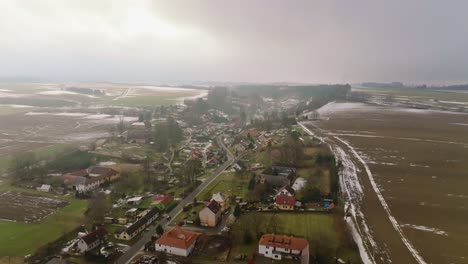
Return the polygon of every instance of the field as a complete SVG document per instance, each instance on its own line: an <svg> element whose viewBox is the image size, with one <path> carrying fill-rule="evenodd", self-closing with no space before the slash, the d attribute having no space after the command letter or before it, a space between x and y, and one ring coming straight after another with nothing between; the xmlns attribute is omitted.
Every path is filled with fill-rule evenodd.
<svg viewBox="0 0 468 264"><path fill-rule="evenodd" d="M237 175L234 173L224 173L215 180L204 190L198 195L197 200L204 200L207 198L211 198L212 193L222 192L232 197L240 196L241 197L246 198L249 193L248 187L248 183L250 179L250 175Z"/></svg>
<svg viewBox="0 0 468 264"><path fill-rule="evenodd" d="M254 241L250 244L245 244L243 240L244 232L246 229L253 233L257 229L253 226L258 226L258 231L262 233L273 233L291 235L305 238L309 241L311 253L322 254L326 252L333 257L337 251L339 257L345 261L349 260L353 263L360 263L359 256L356 251L343 245L335 229L334 216L330 214L308 213L250 213L241 216L232 228L234 240L234 246L229 256L233 257L239 254L247 254L249 257L257 248L257 240L254 234ZM324 263L336 263L334 262L329 262L323 259Z"/></svg>
<svg viewBox="0 0 468 264"><path fill-rule="evenodd" d="M466 171L468 171L468 114L447 112L374 106L362 104L339 103L330 105L320 110L323 119L309 126L331 144L343 162L345 170L343 176L347 190L360 211L358 215L367 216L362 220L357 220L362 227L361 234L366 240L370 237L376 241L377 247L371 246L374 255L383 258L383 262L414 263L413 252L429 263L467 263L466 249L468 233L466 226L468 199ZM408 239L410 244L403 244L402 238ZM391 222L389 218L395 219L396 225ZM365 226L369 227L370 232L366 232ZM358 186L363 186L360 192Z"/></svg>
<svg viewBox="0 0 468 264"><path fill-rule="evenodd" d="M59 199L53 199L55 198L36 196L31 194L14 192L4 192L0 194L0 214L3 220L10 220L20 222L30 223L39 221L58 210L67 204L67 202Z"/></svg>
<svg viewBox="0 0 468 264"><path fill-rule="evenodd" d="M37 223L24 223L5 221L0 221L0 251L0 256L20 257L32 253L41 246L55 240L81 224L83 219L83 214L87 207L87 201L70 199L69 204L54 214Z"/></svg>

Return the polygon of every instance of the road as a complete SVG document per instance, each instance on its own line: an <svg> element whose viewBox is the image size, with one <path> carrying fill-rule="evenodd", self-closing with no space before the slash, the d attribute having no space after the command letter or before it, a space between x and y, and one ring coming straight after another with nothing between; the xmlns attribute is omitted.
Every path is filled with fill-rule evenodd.
<svg viewBox="0 0 468 264"><path fill-rule="evenodd" d="M217 137L217 141L220 146L225 150L227 154L228 160L219 167L217 168L215 172L192 192L188 196L181 200L177 206L167 214L171 220L167 221L165 217L158 222L165 229L171 222L174 219L181 213L183 209L187 204L192 203L195 197L196 197L209 185L230 166L236 162L240 159L240 157L234 158L233 155L223 143L221 137ZM132 259L144 246L151 238L155 233L155 228L150 226L150 231L146 232L136 243L131 246L129 250L122 255L115 263L118 264L125 264L129 263Z"/></svg>

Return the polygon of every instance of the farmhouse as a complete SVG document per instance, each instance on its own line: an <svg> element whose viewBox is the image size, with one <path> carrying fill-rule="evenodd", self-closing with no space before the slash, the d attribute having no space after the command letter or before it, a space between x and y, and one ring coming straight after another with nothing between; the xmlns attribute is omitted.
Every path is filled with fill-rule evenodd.
<svg viewBox="0 0 468 264"><path fill-rule="evenodd" d="M128 227L124 229L116 230L115 235L114 233L115 238L123 240L130 240L133 238L142 231L154 221L159 215L159 211L157 208L153 208L147 213L142 217Z"/></svg>
<svg viewBox="0 0 468 264"><path fill-rule="evenodd" d="M186 257L190 255L193 250L198 239L201 234L196 232L189 231L181 229L179 226L175 226L174 228L169 231L165 232L155 243L155 247L156 251L168 253L174 255Z"/></svg>
<svg viewBox="0 0 468 264"><path fill-rule="evenodd" d="M203 226L211 227L215 227L218 223L220 219L222 211L221 206L219 203L214 200L212 200L199 212L200 224Z"/></svg>
<svg viewBox="0 0 468 264"><path fill-rule="evenodd" d="M92 250L104 242L107 238L108 233L107 232L104 228L98 228L98 229L94 231L89 233L81 238L78 242L77 245L77 249L80 253L84 253L88 251Z"/></svg>
<svg viewBox="0 0 468 264"><path fill-rule="evenodd" d="M257 175L257 181L262 184L267 183L268 183L274 186L282 186L290 184L293 179L296 175L296 169L291 167L273 166L272 166L263 171L258 177Z"/></svg>
<svg viewBox="0 0 468 264"><path fill-rule="evenodd" d="M284 258L295 259L300 259L303 264L309 264L309 244L307 240L290 236L282 235L269 234L265 234L260 238L259 243L258 253L264 257L271 258L276 260L280 260Z"/></svg>
<svg viewBox="0 0 468 264"><path fill-rule="evenodd" d="M222 211L226 210L228 206L228 202L229 196L221 192L220 192L213 194L211 200L213 200L217 202L221 207Z"/></svg>

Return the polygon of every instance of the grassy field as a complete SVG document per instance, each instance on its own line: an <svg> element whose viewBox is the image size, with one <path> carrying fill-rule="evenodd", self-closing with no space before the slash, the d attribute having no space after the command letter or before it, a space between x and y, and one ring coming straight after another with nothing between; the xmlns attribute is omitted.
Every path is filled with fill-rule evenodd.
<svg viewBox="0 0 468 264"><path fill-rule="evenodd" d="M177 103L177 96L164 95L158 96L160 95L148 95L146 96L126 97L118 100L108 101L109 106L110 105L118 106L137 107L153 107L159 105L169 105Z"/></svg>
<svg viewBox="0 0 468 264"><path fill-rule="evenodd" d="M81 200L70 199L70 204L39 223L30 224L5 221L0 221L0 256L10 256L15 257L24 256L32 253L39 248L39 247L56 239L75 228L82 223L84 213L87 207L87 201Z"/></svg>
<svg viewBox="0 0 468 264"><path fill-rule="evenodd" d="M272 232L272 221L275 221L276 229L276 234L283 234L306 238L309 242L311 252L327 252L332 257L338 249L338 256L345 261L349 260L353 263L360 263L359 253L351 248L343 246L335 229L334 216L330 214L291 213L250 213L254 215L245 214L232 227L233 232L234 246L231 251L231 258L242 253L249 255L257 250L258 240L253 233L255 232L253 226L259 226L258 230L262 233L268 233ZM250 244L245 244L243 240L243 233L246 229L252 232L254 241ZM324 263L336 263L332 262L325 261ZM251 219L256 217L256 221Z"/></svg>
<svg viewBox="0 0 468 264"><path fill-rule="evenodd" d="M209 196L211 198L212 193L222 192L230 196L234 196L247 197L249 192L248 187L248 183L250 179L249 175L244 175L240 176L233 173L225 173L220 176L214 181L204 190L198 195L197 200L203 200Z"/></svg>

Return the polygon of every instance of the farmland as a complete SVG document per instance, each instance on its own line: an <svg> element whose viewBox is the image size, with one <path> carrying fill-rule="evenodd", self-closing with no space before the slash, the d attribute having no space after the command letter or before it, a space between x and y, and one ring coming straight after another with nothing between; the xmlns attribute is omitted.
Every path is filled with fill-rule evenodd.
<svg viewBox="0 0 468 264"><path fill-rule="evenodd" d="M0 256L7 256L18 257L33 253L37 249L41 246L54 240L60 237L64 234L72 230L81 224L83 219L83 214L87 207L87 201L70 199L69 204L54 214L37 223L25 223L6 221L0 221L0 232L3 236L0 236Z"/></svg>
<svg viewBox="0 0 468 264"><path fill-rule="evenodd" d="M336 153L340 154L342 150L349 155L340 155L345 167L344 179L352 199L363 199L361 204L357 202L363 216L373 215L357 221L362 225L367 225L371 233L361 232L365 238L369 236L377 242L378 248L373 247L378 256L401 263L410 262L414 259L410 254L409 248L426 261L434 263L464 263L467 232L465 223L468 216L466 209L468 194L465 187L468 183L466 177L467 166L468 126L468 115L460 113L372 106L363 104L335 103L320 109L322 120L311 123L310 127L332 145ZM374 190L378 191L388 208L384 209ZM410 241L409 245L402 244L402 236ZM388 219L393 217L398 224L393 226ZM362 185L364 189L360 194L357 185ZM358 170L353 177L353 166Z"/></svg>

